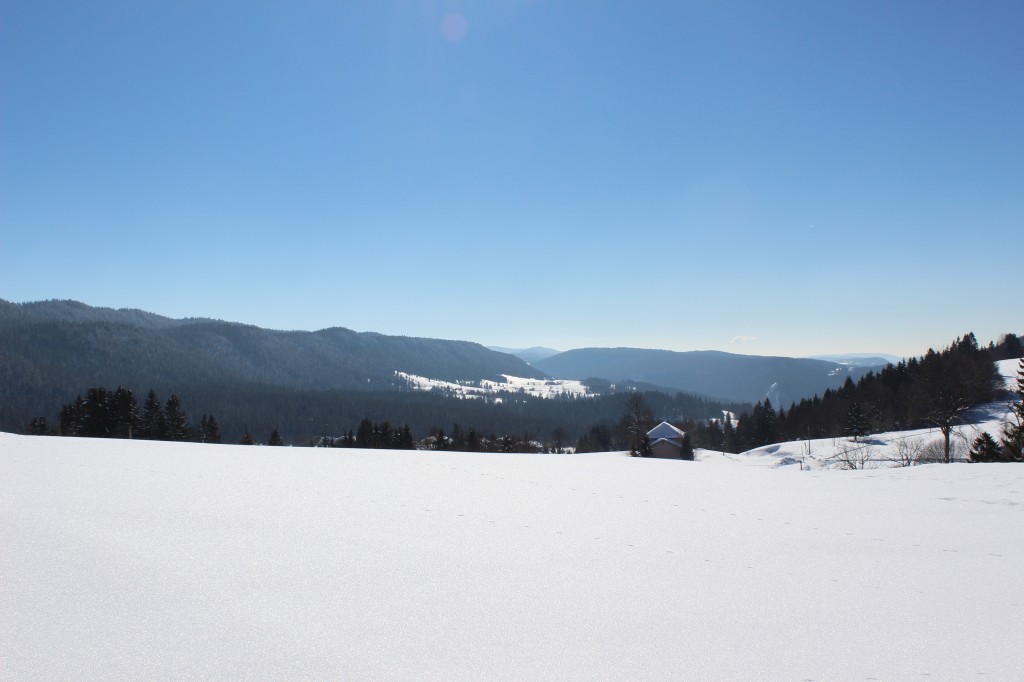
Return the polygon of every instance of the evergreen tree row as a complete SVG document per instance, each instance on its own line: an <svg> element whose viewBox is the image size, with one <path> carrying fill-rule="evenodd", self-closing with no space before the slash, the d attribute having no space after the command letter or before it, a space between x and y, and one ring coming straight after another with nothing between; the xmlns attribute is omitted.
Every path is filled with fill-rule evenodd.
<svg viewBox="0 0 1024 682"><path fill-rule="evenodd" d="M498 435L491 433L487 435L473 427L466 429L455 423L448 433L441 427L432 427L425 438L417 440L408 424L395 428L387 421L379 423L364 418L355 431L350 430L341 436L322 436L313 444L318 447L382 449L394 449L447 450L465 452L490 452L521 453L534 452L561 453L569 451L565 430L558 427L547 438L539 439L528 432Z"/></svg>
<svg viewBox="0 0 1024 682"><path fill-rule="evenodd" d="M1018 335L1011 333L1003 335L998 344L991 341L985 349L989 357L994 361L1013 359L1024 357L1024 343Z"/></svg>
<svg viewBox="0 0 1024 682"><path fill-rule="evenodd" d="M172 394L165 404L161 403L154 390L150 390L140 411L134 394L130 389L119 387L113 391L100 387L94 387L61 408L56 426L52 431L55 435L112 438L135 438L149 440L182 441L196 440L207 443L219 443L221 439L218 422L214 416L203 414L198 429L193 429L181 401L176 394ZM30 424L30 433L41 434L52 432L45 417L37 417Z"/></svg>
<svg viewBox="0 0 1024 682"><path fill-rule="evenodd" d="M938 427L947 441L951 430L971 407L995 400L999 395L1002 381L993 361L991 349L980 349L973 333L969 333L941 351L930 349L922 358L913 358L868 374L855 383L850 379L839 389L792 404L789 410L776 410L769 400L758 402L751 412L742 414L736 429L735 448L741 451L780 441L843 436L858 438L869 433L932 427Z"/></svg>
<svg viewBox="0 0 1024 682"><path fill-rule="evenodd" d="M286 443L314 445L324 433L341 438L364 418L378 424L407 425L419 440L440 424L471 424L479 437L509 434L512 439L527 435L549 447L565 449L597 422L611 428L621 414L625 392L589 398L546 399L528 396L501 396L503 400L459 400L430 392L306 391L252 384L175 386L178 403L192 408L195 414L216 414L222 442L268 442L265 435L272 424ZM651 391L642 394L655 411L669 419L705 419L721 414L723 409L737 411L750 407L740 403L724 403L684 393L673 395ZM73 392L48 407L34 408L12 432L77 434L68 429L58 430L62 405L78 403ZM200 422L192 438L202 441L205 430ZM132 437L141 437L136 427ZM105 429L96 435L109 435Z"/></svg>
<svg viewBox="0 0 1024 682"><path fill-rule="evenodd" d="M341 437L322 436L314 445L320 447L375 449L415 449L416 441L408 424L394 429L388 421L376 423L368 419L362 419L355 432L351 430Z"/></svg>

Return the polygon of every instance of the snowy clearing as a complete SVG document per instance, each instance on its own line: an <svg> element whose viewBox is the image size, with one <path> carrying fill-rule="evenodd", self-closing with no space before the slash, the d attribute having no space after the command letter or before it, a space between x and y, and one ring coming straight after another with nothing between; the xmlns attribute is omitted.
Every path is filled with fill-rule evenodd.
<svg viewBox="0 0 1024 682"><path fill-rule="evenodd" d="M575 380L547 379L534 379L503 375L505 382L482 380L478 382L449 382L396 371L395 376L406 381L412 389L425 391L440 390L458 398L478 398L484 396L493 396L505 393L513 394L517 393L547 399L565 397L592 397L596 396L582 382Z"/></svg>
<svg viewBox="0 0 1024 682"><path fill-rule="evenodd" d="M1014 642L1024 616L1024 467L1017 465L935 465L864 471L810 471L752 466L704 452L698 462L634 459L618 454L516 455L243 447L0 435L0 668L5 679L465 679L752 680L1021 679L1024 651Z"/></svg>

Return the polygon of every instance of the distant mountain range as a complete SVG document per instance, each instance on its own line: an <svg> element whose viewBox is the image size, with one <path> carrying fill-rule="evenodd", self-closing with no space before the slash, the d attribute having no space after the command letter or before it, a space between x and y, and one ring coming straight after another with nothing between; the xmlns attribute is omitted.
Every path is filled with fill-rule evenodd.
<svg viewBox="0 0 1024 682"><path fill-rule="evenodd" d="M849 366L864 367L875 367L899 363L903 358L896 356L886 354L874 353L849 353L845 354L823 355L813 356L809 359L823 360Z"/></svg>
<svg viewBox="0 0 1024 682"><path fill-rule="evenodd" d="M888 364L882 359L877 366L852 366L816 359L737 355L718 351L695 351L689 352L628 348L587 348L567 351L532 363L535 368L561 379L585 379L589 377L600 377L611 381L630 380L696 393L715 398L751 402L769 398L777 405L785 407L801 398L822 394L827 388L839 388L849 376L855 381L869 370Z"/></svg>
<svg viewBox="0 0 1024 682"><path fill-rule="evenodd" d="M7 374L20 368L32 368L32 373L76 387L125 383L164 385L208 381L241 381L303 389L387 389L396 385L395 370L451 381L497 379L503 374L542 379L545 375L514 356L492 351L477 343L361 333L342 328L331 328L313 332L268 330L238 323L204 319L172 319L137 310L117 310L91 307L71 300L16 304L0 300L0 372Z"/></svg>
<svg viewBox="0 0 1024 682"><path fill-rule="evenodd" d="M408 382L396 377L396 371L442 381L501 380L501 375L538 379L552 378L585 380L598 394L616 390L685 392L733 403L750 403L769 397L780 406L841 385L849 376L855 380L871 368L836 361L737 355L711 351L688 352L619 348L592 348L559 352L550 348L490 349L472 342L391 336L334 328L313 331L274 331L238 323L198 318L174 319L139 310L99 308L68 300L16 304L0 300L0 428L20 428L29 416L54 414L60 405L91 387L127 386L141 392L155 387L164 398L172 391L186 391L198 409L237 410L237 416L257 410L256 394L268 393L263 414L287 400L282 390L304 401L316 401L315 392L345 392L348 415L357 414L373 392L377 401L395 401L381 396L409 390ZM303 409L295 405L296 420Z"/></svg>
<svg viewBox="0 0 1024 682"><path fill-rule="evenodd" d="M531 364L535 362L560 353L561 351L549 348L537 346L525 349L516 349L492 346L488 346L489 349L494 351L513 355Z"/></svg>
<svg viewBox="0 0 1024 682"><path fill-rule="evenodd" d="M395 377L396 370L451 381L500 380L502 374L541 379L546 376L516 357L492 351L476 343L390 336L334 328L313 332L267 330L243 324L205 319L171 319L142 311L95 308L71 300L16 304L0 300L0 430L22 430L32 416L43 415L53 419L60 407L92 387L128 387L142 394L154 387L163 400L176 391L193 411L211 411L239 425L249 414L254 428L291 411L294 425L302 414L316 414L327 425L333 413L344 417L339 426L349 428L369 413L370 405L383 405L377 412L395 419L411 419L410 411L395 407L408 383ZM324 391L332 391L331 401L325 398Z"/></svg>

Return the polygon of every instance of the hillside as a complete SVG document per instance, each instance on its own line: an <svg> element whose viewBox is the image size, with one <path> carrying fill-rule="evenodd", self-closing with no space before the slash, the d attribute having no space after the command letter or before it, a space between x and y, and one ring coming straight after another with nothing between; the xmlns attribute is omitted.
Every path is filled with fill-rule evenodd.
<svg viewBox="0 0 1024 682"><path fill-rule="evenodd" d="M0 435L0 583L0 662L6 679L601 679L605 680L764 679L1015 679L1024 665L1024 651L992 633L1014 632L1023 602L1024 520L1015 491L1024 490L1024 468L1017 465L934 465L879 472L803 471L752 466L719 458L688 462L632 459L618 454L559 456L268 448Z"/></svg>
<svg viewBox="0 0 1024 682"><path fill-rule="evenodd" d="M581 379L599 377L611 381L634 380L728 400L755 402L768 397L778 406L788 407L791 402L842 386L848 376L855 381L872 368L864 366L853 367L816 359L740 355L716 351L679 352L660 350L625 348L588 348L568 351L534 362L533 367L559 379Z"/></svg>
<svg viewBox="0 0 1024 682"><path fill-rule="evenodd" d="M845 469L873 469L912 466L941 460L943 455L943 436L937 427L873 433L856 439L848 437L818 438L773 443L737 454L722 455L727 458L753 464L776 467L793 466L812 469L838 468ZM1001 399L991 403L979 405L965 412L957 425L953 426L950 442L951 460L961 462L968 461L971 447L977 437L985 432L998 439L1007 420L1012 418L1012 407L1019 399L1015 393L1020 358L995 362L1005 390Z"/></svg>
<svg viewBox="0 0 1024 682"><path fill-rule="evenodd" d="M142 392L153 386L166 393L188 387L258 386L311 391L333 390L390 391L405 388L395 377L396 370L441 380L500 380L502 375L542 379L545 375L519 359L469 342L390 336L333 328L313 332L267 330L237 323L200 319L174 320L136 310L112 310L66 301L14 304L0 300L0 427L21 428L26 415L49 414L90 386L130 386Z"/></svg>

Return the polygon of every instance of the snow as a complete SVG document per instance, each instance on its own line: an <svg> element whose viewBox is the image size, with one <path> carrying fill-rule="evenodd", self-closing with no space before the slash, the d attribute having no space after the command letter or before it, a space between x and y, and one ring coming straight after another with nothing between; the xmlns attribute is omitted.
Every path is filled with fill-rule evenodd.
<svg viewBox="0 0 1024 682"><path fill-rule="evenodd" d="M534 379L518 377L503 374L504 382L489 380L482 380L478 382L449 382L396 371L395 375L400 379L407 381L414 390L442 390L456 397L473 399L481 397L506 393L519 393L535 397L548 399L562 397L591 397L596 396L582 382L575 380L545 379Z"/></svg>
<svg viewBox="0 0 1024 682"><path fill-rule="evenodd" d="M1024 466L952 464L855 471L763 467L776 453L732 459L701 451L697 462L629 458L622 454L516 455L249 447L0 435L0 668L3 679L373 679L478 680L482 679L707 680L1020 679L1024 656L1014 637L1024 619Z"/></svg>
<svg viewBox="0 0 1024 682"><path fill-rule="evenodd" d="M792 441L773 444L758 448L737 455L725 454L725 458L761 466L797 466L801 468L829 468L854 466L865 469L906 465L908 456L926 455L929 448L935 455L942 446L943 437L938 428L872 434L856 440L845 437ZM951 453L954 459L967 460L969 451L975 439L984 431L998 440L1011 409L1012 401L1007 400L975 408L964 416L964 423L953 428L951 436ZM1015 388L1019 359L1000 361L996 363L1007 390ZM717 453L706 453L705 458L724 457Z"/></svg>

